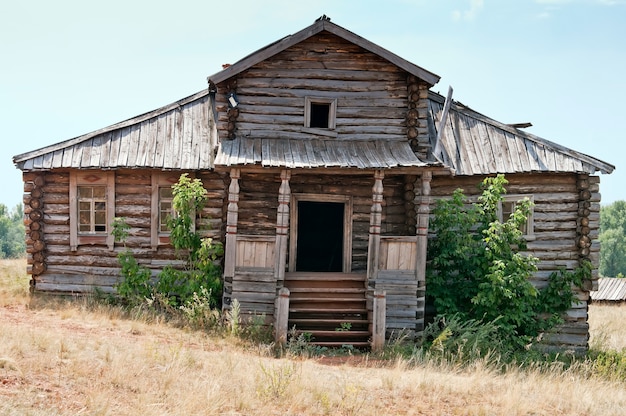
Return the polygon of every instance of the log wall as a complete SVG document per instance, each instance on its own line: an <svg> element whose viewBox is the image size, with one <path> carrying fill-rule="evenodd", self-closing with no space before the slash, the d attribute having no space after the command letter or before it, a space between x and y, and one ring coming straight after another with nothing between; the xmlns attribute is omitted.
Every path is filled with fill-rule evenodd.
<svg viewBox="0 0 626 416"><path fill-rule="evenodd" d="M599 191L599 178L586 175L564 174L521 174L508 176L507 194L532 195L534 199L533 236L527 243L528 252L539 259L537 272L532 281L535 286L544 287L550 274L562 268L570 271L576 269L583 259L590 260L594 266L594 277L583 290L577 290L576 294L580 302L571 306L564 316L565 323L555 330L555 334L545 336L543 342L547 347L562 350L567 348L581 353L587 349L588 333L587 314L590 288L597 275L597 269L599 258L599 245L598 241L600 196ZM437 199L450 196L455 189L460 188L464 190L465 195L477 197L480 193L478 186L483 177L458 177L434 177L432 183L432 209Z"/></svg>
<svg viewBox="0 0 626 416"><path fill-rule="evenodd" d="M29 270L32 276L31 287L36 291L62 292L66 293L89 292L96 287L105 292L113 292L120 273L116 255L122 248L118 243L113 251L105 245L79 245L76 251L70 250L69 189L69 171L54 171L24 174L25 223L27 227L27 246ZM160 245L155 252L151 248L151 170L120 170L115 172L115 217L125 217L130 228L126 246L132 250L139 263L157 272L167 263L177 263L177 256L170 244ZM196 174L203 182L209 193L208 204L198 216L196 224L197 229L203 237L211 237L218 241L223 241L224 177L220 174L208 172Z"/></svg>
<svg viewBox="0 0 626 416"><path fill-rule="evenodd" d="M425 158L429 147L427 123L427 85L384 59L355 45L329 33L320 33L265 60L238 75L217 85L216 108L219 115L217 125L220 139L243 137L283 139L308 139L324 137L355 140L409 140L416 151ZM304 126L305 110L305 97L336 99L336 127L332 129L311 129ZM238 107L234 109L228 107L228 96L231 92L236 93L239 103Z"/></svg>

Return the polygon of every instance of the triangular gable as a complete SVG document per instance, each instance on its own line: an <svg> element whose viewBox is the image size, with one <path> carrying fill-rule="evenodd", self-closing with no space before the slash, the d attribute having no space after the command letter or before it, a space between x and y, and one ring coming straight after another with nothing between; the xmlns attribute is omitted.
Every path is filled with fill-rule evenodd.
<svg viewBox="0 0 626 416"><path fill-rule="evenodd" d="M424 81L431 86L435 85L439 80L439 76L418 66L367 40L329 21L331 20L324 17L317 20L310 26L292 35L287 36L278 41L256 51L223 70L208 77L209 84L217 84L226 80L248 69L256 64L277 54L296 44L301 42L323 31L331 33L385 59L402 69Z"/></svg>

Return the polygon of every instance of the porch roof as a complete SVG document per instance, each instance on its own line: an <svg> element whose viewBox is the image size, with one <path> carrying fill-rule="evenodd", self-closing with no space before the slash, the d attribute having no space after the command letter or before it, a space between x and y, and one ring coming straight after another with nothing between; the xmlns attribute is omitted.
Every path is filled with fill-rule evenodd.
<svg viewBox="0 0 626 416"><path fill-rule="evenodd" d="M215 161L215 167L228 166L259 165L265 167L300 168L330 168L385 169L403 167L425 167L433 165L419 159L411 149L409 143L405 141L333 140L319 139L307 140L285 139L247 138L238 138L233 140L225 140L220 143ZM435 166L441 166L438 162Z"/></svg>

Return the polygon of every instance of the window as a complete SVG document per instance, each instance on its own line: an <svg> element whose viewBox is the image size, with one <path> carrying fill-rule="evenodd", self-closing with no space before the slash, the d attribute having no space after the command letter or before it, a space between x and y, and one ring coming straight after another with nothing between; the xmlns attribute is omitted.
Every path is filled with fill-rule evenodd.
<svg viewBox="0 0 626 416"><path fill-rule="evenodd" d="M107 204L106 197L106 186L78 186L78 204L79 226L79 233L93 234L98 233L107 233L106 208Z"/></svg>
<svg viewBox="0 0 626 416"><path fill-rule="evenodd" d="M172 203L173 193L171 187L159 187L159 203L158 201L159 209L159 233L168 233L171 231L167 225L167 221L172 214Z"/></svg>
<svg viewBox="0 0 626 416"><path fill-rule="evenodd" d="M336 109L336 99L328 98L306 97L305 100L305 127L320 129L335 129Z"/></svg>
<svg viewBox="0 0 626 416"><path fill-rule="evenodd" d="M167 225L167 219L173 213L172 206L173 194L172 185L176 184L180 176L180 172L155 172L152 174L151 217L151 248L155 250L161 245L165 245L170 243L170 230Z"/></svg>
<svg viewBox="0 0 626 416"><path fill-rule="evenodd" d="M115 173L111 171L106 172L100 171L71 171L70 176L70 187L69 191L70 201L70 249L75 252L80 245L107 245L112 251L115 242L110 229L110 225L113 221L115 213Z"/></svg>
<svg viewBox="0 0 626 416"><path fill-rule="evenodd" d="M515 210L517 203L523 199L528 198L532 202L534 198L532 195L505 195L499 205L498 214L498 219L503 222L507 221ZM533 236L533 209L532 207L526 222L520 229L526 239L531 239Z"/></svg>

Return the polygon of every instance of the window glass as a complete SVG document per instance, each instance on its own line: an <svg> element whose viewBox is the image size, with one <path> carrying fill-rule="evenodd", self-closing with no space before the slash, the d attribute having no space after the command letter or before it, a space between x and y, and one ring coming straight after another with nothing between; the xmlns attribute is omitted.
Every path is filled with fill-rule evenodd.
<svg viewBox="0 0 626 416"><path fill-rule="evenodd" d="M81 233L107 233L106 208L106 186L78 186L78 204L79 224L78 228Z"/></svg>

